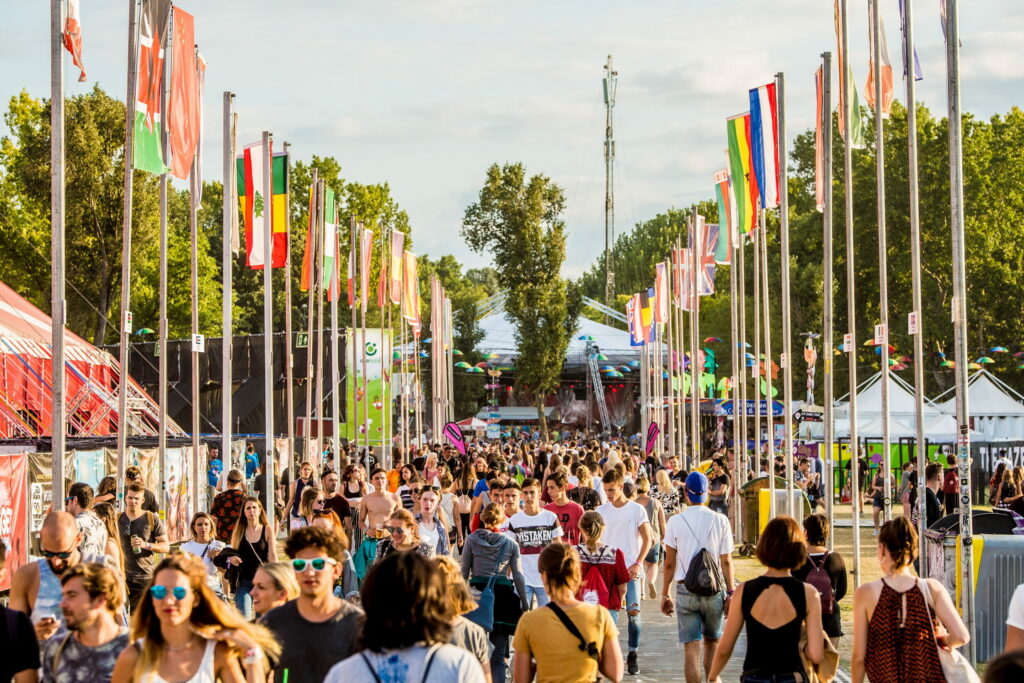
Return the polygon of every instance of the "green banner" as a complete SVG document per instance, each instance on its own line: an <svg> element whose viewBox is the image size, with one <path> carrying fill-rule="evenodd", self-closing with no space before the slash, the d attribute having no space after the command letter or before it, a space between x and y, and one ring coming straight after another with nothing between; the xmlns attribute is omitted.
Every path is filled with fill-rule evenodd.
<svg viewBox="0 0 1024 683"><path fill-rule="evenodd" d="M382 446L390 444L392 434L391 417L391 369L392 343L390 331L377 328L359 329L348 328L346 332L347 367L345 386L346 396L345 423L341 429L343 436L352 441L358 437L360 444L367 443L363 425L368 425L369 445ZM364 385L363 366L363 353L365 357L366 380ZM351 349L355 349L354 359Z"/></svg>

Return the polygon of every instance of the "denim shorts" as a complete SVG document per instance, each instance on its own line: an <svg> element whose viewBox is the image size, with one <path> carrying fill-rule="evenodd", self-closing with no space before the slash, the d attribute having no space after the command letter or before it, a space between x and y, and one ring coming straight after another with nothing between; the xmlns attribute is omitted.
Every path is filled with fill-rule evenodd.
<svg viewBox="0 0 1024 683"><path fill-rule="evenodd" d="M647 554L644 561L650 564L658 564L664 557L664 551L661 543L654 543Z"/></svg>
<svg viewBox="0 0 1024 683"><path fill-rule="evenodd" d="M722 591L711 596L701 596L690 593L682 583L677 583L676 608L679 642L683 644L701 640L717 640L721 638L724 627L724 614L725 592Z"/></svg>

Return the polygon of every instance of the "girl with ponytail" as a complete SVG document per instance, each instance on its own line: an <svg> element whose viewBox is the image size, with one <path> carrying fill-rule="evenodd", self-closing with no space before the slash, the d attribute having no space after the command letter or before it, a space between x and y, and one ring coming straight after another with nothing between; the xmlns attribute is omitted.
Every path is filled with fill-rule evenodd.
<svg viewBox="0 0 1024 683"><path fill-rule="evenodd" d="M577 599L593 604L600 604L614 613L621 609L626 588L630 578L622 551L600 541L606 523L597 511L588 511L579 519L580 543L575 548L581 561L581 584L576 594Z"/></svg>

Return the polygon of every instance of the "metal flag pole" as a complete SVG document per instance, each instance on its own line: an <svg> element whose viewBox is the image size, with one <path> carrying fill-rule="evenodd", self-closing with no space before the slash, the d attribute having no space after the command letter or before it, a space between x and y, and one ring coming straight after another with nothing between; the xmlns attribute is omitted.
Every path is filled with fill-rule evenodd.
<svg viewBox="0 0 1024 683"><path fill-rule="evenodd" d="M685 370L683 361L685 354L683 315L682 309L684 302L685 286L677 286L677 299L673 308L676 356L677 384L678 401L675 407L676 419L678 427L678 451L672 454L678 456L681 463L687 462L687 428L685 412L686 405ZM681 240L677 235L672 261L674 281L679 285L683 284L683 269Z"/></svg>
<svg viewBox="0 0 1024 683"><path fill-rule="evenodd" d="M719 226L719 239L729 239L730 314L731 377L733 406L732 421L734 465L733 476L736 482L735 491L745 483L745 470L742 464L742 456L739 447L739 413L737 409L740 383L742 379L739 360L737 289L737 250L733 232L727 216L725 224ZM742 527L742 515L736 503L731 508L736 537L743 538Z"/></svg>
<svg viewBox="0 0 1024 683"><path fill-rule="evenodd" d="M199 153L197 149L193 158L189 181L190 187L189 200L190 249L191 321L192 342L191 347L191 397L192 439L191 475L193 483L192 487L192 499L193 513L200 510L199 498L200 482L200 435L201 429L199 364L201 355L196 343L199 332L199 306L198 263L198 207L202 181L198 176L198 165Z"/></svg>
<svg viewBox="0 0 1024 683"><path fill-rule="evenodd" d="M785 81L783 72L776 73L778 144L780 183L779 191L780 235L781 258L782 334L783 339L782 350L783 361L784 407L783 417L785 432L785 456L787 508L789 516L797 518L797 511L794 482L793 452L794 452L792 415L793 409L792 368L794 364L791 345L792 337L790 279L789 223L788 212L788 181L786 145L785 110Z"/></svg>
<svg viewBox="0 0 1024 683"><path fill-rule="evenodd" d="M910 317L909 331L913 339L914 390L915 398L915 450L917 466L918 491L924 491L927 460L926 445L924 434L924 363L921 276L921 259L916 106L916 87L914 65L914 47L912 17L912 0L904 0L903 29L908 141L909 212L912 285L912 311ZM926 548L927 541L924 531L927 527L927 496L919 494L917 498L919 543L919 574L925 578L930 575Z"/></svg>
<svg viewBox="0 0 1024 683"><path fill-rule="evenodd" d="M340 372L341 362L339 346L339 309L340 287L340 265L336 250L332 256L333 264L333 273L329 280L328 290L331 327L330 338L331 368L331 417L333 448L332 469L340 474L340 397L341 385ZM325 246L326 216L329 213L334 216L335 234L333 243L337 245L337 202L336 197L332 199L335 205L331 208L326 205L328 194L326 190L325 181L321 181L319 196L317 201L318 211L317 232L322 236L321 241ZM338 289L332 293L335 279L333 275L337 275Z"/></svg>
<svg viewBox="0 0 1024 683"><path fill-rule="evenodd" d="M361 294L360 305L362 337L359 350L361 361L363 398L362 399L363 409L362 413L363 417L362 421L366 459L366 468L369 469L370 434L369 423L369 400L366 351L367 339L367 301L369 294L370 273L362 270L371 271L370 263L362 263L362 244L360 241L360 260Z"/></svg>
<svg viewBox="0 0 1024 683"><path fill-rule="evenodd" d="M54 511L64 509L64 464L66 433L65 396L65 324L66 320L65 301L65 182L63 36L63 0L51 0L51 144L50 148L51 178L51 338L52 348L51 371L51 423L53 464L52 481L52 502Z"/></svg>
<svg viewBox="0 0 1024 683"><path fill-rule="evenodd" d="M272 191L272 169L273 165L272 150L272 137L270 132L264 130L262 134L263 174L263 186L265 202L267 209L263 223L264 239L263 281L264 287L264 332L265 380L264 385L265 441L265 465L268 483L273 481L273 475L275 471L274 456L275 455L273 402L274 386L276 378L273 357L273 309L272 288L273 262ZM275 492L271 484L265 487L265 495L264 508L273 513Z"/></svg>
<svg viewBox="0 0 1024 683"><path fill-rule="evenodd" d="M770 498L770 517L774 518L777 514L774 442L774 411L772 365L771 322L769 288L769 277L767 253L766 210L762 208L760 212L760 247L762 290L762 313L764 342L765 394L767 433L767 452Z"/></svg>
<svg viewBox="0 0 1024 683"><path fill-rule="evenodd" d="M305 426L303 432L303 454L301 462L311 459L313 397L315 363L314 350L315 297L320 287L319 269L321 260L318 230L316 230L315 214L318 206L319 180L318 169L313 167L307 218L307 238L311 245L310 263L311 281L307 289L306 320L307 329L306 348L305 413Z"/></svg>
<svg viewBox="0 0 1024 683"><path fill-rule="evenodd" d="M857 383L856 300L855 241L853 219L853 185L851 123L852 112L850 90L852 85L848 63L848 38L847 25L848 13L847 0L841 0L841 24L840 37L842 58L839 64L843 113L845 207L846 267L848 333L843 341L849 363L848 381L849 387L849 451L851 479L851 497L853 528L853 544L854 560L853 565L854 587L860 586L860 508L859 449L857 414Z"/></svg>
<svg viewBox="0 0 1024 683"><path fill-rule="evenodd" d="M291 192L290 181L290 143L285 142L283 146L285 154L284 211L287 249L284 274L285 286L285 365L287 433L287 452L281 465L282 472L290 471L295 458L294 363L293 351L292 280L291 216L290 205ZM267 479L277 481L276 473Z"/></svg>
<svg viewBox="0 0 1024 683"><path fill-rule="evenodd" d="M750 232L750 238L752 250L753 302L753 317L754 361L751 367L751 375L753 386L754 406L753 437L755 461L754 472L761 473L762 453L763 415L761 395L761 351L762 345L761 322L761 305L760 248L761 232L755 229ZM766 466L765 471L771 475L771 468Z"/></svg>
<svg viewBox="0 0 1024 683"><path fill-rule="evenodd" d="M160 489L158 505L163 517L166 516L168 497L166 486L167 414L168 388L167 359L168 319L168 171L166 167L160 178L160 202L159 219L160 223L159 292L159 304L158 347L159 351L158 370L159 382L158 399L159 407L158 466ZM172 73L173 51L173 20L174 6L169 11L168 26L168 37L165 47L166 58L163 64L164 71L161 98L161 113L165 112L168 96L169 78L168 74ZM165 163L168 158L168 131L165 121L161 126L161 155Z"/></svg>
<svg viewBox="0 0 1024 683"><path fill-rule="evenodd" d="M881 470L883 481L883 517L886 522L892 517L892 508L889 397L890 374L889 363L887 256L885 201L884 119L883 114L881 71L881 42L878 0L870 0L875 102L874 112L876 136L876 210L879 268L879 325L875 332L875 342L881 344L881 386L882 465Z"/></svg>
<svg viewBox="0 0 1024 683"><path fill-rule="evenodd" d="M757 469L749 465L747 403L747 385L746 358L747 348L746 297L745 244L745 235L738 234L734 252L735 266L738 270L738 308L737 315L739 326L739 342L734 351L740 360L735 391L738 401L734 400L734 421L738 411L739 423L740 448L737 452L737 463L743 470L741 482L746 483L748 474L752 469L756 475ZM737 537L742 538L741 534L737 532Z"/></svg>
<svg viewBox="0 0 1024 683"><path fill-rule="evenodd" d="M137 47L138 39L137 0L130 0L129 5L129 28L126 113L125 121L126 131L124 153L124 182L120 311L121 323L119 346L119 362L116 494L115 506L119 509L123 498L125 480L124 475L127 462L127 439L129 430L128 409L128 397L130 385L129 360L129 343L132 330L132 319L130 311L133 195L134 139L134 126L137 80Z"/></svg>
<svg viewBox="0 0 1024 683"><path fill-rule="evenodd" d="M665 292L667 300L665 309L668 313L665 326L665 336L667 340L667 351L668 359L667 364L669 376L667 389L668 395L666 416L667 417L668 454L676 454L676 422L675 415L676 395L675 372L675 354L673 314L673 290L672 259L670 258L663 264L667 275ZM664 459L660 459L659 463L664 465Z"/></svg>
<svg viewBox="0 0 1024 683"><path fill-rule="evenodd" d="M316 185L314 206L313 227L320 254L316 261L316 285L310 289L315 291L315 319L314 328L316 333L315 346L315 398L314 402L316 418L317 450L313 455L314 461L322 466L322 459L325 446L324 432L324 359L325 355L324 326L323 264L326 256L324 240L320 221L326 180L320 179ZM313 340L311 339L309 348L313 349Z"/></svg>
<svg viewBox="0 0 1024 683"><path fill-rule="evenodd" d="M352 404L351 409L346 408L346 419L351 413L352 419L349 429L352 436L353 448L353 455L357 460L360 440L358 425L359 421L359 402L357 398L357 337L360 333L357 327L357 309L356 305L357 283L357 262L356 257L361 231L361 224L357 222L353 214L350 218L349 241L349 271L347 275L351 283L352 295L350 306L350 327L351 331L347 338L350 349L351 365L346 368L346 386L352 386L351 396Z"/></svg>
<svg viewBox="0 0 1024 683"><path fill-rule="evenodd" d="M823 410L824 428L823 457L826 497L826 512L830 527L834 529L834 457L833 453L834 435L834 340L833 297L834 281L832 160L833 156L832 137L831 74L831 52L824 52L822 56L822 99L821 122L823 149L823 198L824 202L823 219L823 344ZM830 534L828 541L830 550L834 547L834 534Z"/></svg>
<svg viewBox="0 0 1024 683"><path fill-rule="evenodd" d="M693 470L699 465L702 446L699 416L701 394L700 390L699 333L699 313L700 297L698 289L700 280L698 272L698 252L703 241L703 219L693 207L690 237L691 253L691 309L690 313L691 343L691 390L692 394L691 413L692 462L688 469Z"/></svg>
<svg viewBox="0 0 1024 683"><path fill-rule="evenodd" d="M237 181L235 141L235 116L232 112L234 94L226 90L223 94L222 223L222 357L221 450L221 462L228 462L231 455L233 386L232 372L233 320L232 315L233 305L233 240L237 227L235 221L235 208L237 204Z"/></svg>
<svg viewBox="0 0 1024 683"><path fill-rule="evenodd" d="M958 428L957 456L960 484L960 498L959 505L961 545L960 549L961 613L971 637L967 646L969 659L973 665L976 661L975 617L973 559L973 523L971 510L970 435L968 401L967 292L966 282L962 128L962 113L960 96L958 0L946 0L946 49L950 166L951 237L953 268L953 311L956 393L956 408Z"/></svg>

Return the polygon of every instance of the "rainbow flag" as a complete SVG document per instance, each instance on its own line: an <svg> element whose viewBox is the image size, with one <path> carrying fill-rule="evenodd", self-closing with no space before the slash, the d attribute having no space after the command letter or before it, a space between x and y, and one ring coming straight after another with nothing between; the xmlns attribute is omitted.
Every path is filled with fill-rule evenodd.
<svg viewBox="0 0 1024 683"><path fill-rule="evenodd" d="M733 181L737 207L737 226L739 234L746 234L757 228L756 211L759 193L756 176L752 165L750 125L750 112L727 119L727 128L730 170L730 175Z"/></svg>

